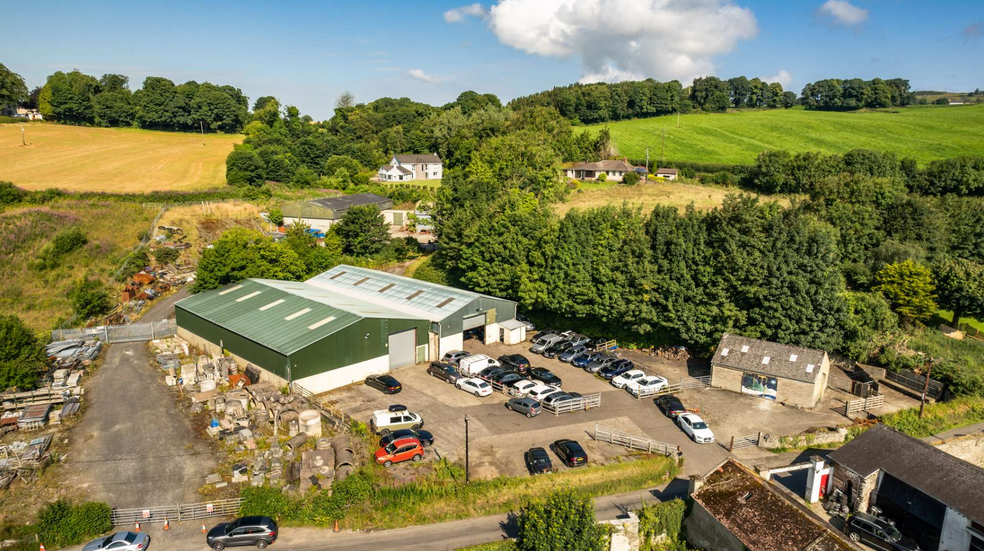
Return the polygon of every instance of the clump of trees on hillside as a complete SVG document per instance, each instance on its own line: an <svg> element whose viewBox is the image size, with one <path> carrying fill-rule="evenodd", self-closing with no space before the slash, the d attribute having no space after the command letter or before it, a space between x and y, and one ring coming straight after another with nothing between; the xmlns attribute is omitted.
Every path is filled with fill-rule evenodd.
<svg viewBox="0 0 984 551"><path fill-rule="evenodd" d="M885 80L878 78L867 81L857 78L852 79L826 79L806 84L801 93L802 102L808 109L825 110L853 110L865 108L876 108L906 106L915 103L915 95L911 92L908 79L896 78Z"/></svg>

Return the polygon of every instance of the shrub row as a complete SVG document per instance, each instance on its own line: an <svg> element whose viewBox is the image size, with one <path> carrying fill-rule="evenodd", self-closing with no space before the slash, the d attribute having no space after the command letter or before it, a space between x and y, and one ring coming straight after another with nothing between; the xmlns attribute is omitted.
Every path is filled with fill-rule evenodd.
<svg viewBox="0 0 984 551"><path fill-rule="evenodd" d="M40 543L53 548L62 547L78 544L88 539L110 531L112 527L110 506L102 502L86 502L74 505L66 500L61 499L43 507L38 514L37 528Z"/></svg>

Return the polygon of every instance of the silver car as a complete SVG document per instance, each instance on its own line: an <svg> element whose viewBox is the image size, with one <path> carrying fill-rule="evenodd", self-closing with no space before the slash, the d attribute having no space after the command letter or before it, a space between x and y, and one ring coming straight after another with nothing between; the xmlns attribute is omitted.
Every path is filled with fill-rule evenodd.
<svg viewBox="0 0 984 551"><path fill-rule="evenodd" d="M588 363L584 369L591 373L597 373L605 367L618 360L616 357L608 355L604 355Z"/></svg>
<svg viewBox="0 0 984 551"><path fill-rule="evenodd" d="M119 551L145 551L149 547L150 539L146 534L133 532L118 532L107 537L98 538L90 542L83 547L81 551L100 551L104 550Z"/></svg>

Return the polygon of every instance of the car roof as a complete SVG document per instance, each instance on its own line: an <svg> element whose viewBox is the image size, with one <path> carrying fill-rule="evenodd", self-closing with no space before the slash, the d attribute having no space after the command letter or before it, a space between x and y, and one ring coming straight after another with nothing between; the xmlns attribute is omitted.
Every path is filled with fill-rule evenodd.
<svg viewBox="0 0 984 551"><path fill-rule="evenodd" d="M528 453L534 456L540 456L549 457L545 449L540 447L529 448Z"/></svg>
<svg viewBox="0 0 984 551"><path fill-rule="evenodd" d="M417 437L407 437L403 437L392 440L389 444L400 445L404 445L410 443L415 443L419 445L421 443Z"/></svg>
<svg viewBox="0 0 984 551"><path fill-rule="evenodd" d="M527 397L524 397L520 398L514 398L512 399L518 403L523 403L531 405L538 404L538 403L535 399Z"/></svg>
<svg viewBox="0 0 984 551"><path fill-rule="evenodd" d="M679 416L681 417L688 418L693 421L703 421L703 419L697 415L693 413L684 413Z"/></svg>

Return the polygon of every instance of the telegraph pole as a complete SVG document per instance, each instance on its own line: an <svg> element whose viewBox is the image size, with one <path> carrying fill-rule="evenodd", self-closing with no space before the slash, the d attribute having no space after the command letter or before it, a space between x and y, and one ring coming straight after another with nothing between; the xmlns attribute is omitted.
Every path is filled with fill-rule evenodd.
<svg viewBox="0 0 984 551"><path fill-rule="evenodd" d="M647 146L646 151L646 163L647 175L649 171L649 149Z"/></svg>
<svg viewBox="0 0 984 551"><path fill-rule="evenodd" d="M469 481L469 438L468 421L468 417L466 414L464 419L465 425L465 483L467 484Z"/></svg>
<svg viewBox="0 0 984 551"><path fill-rule="evenodd" d="M665 127L662 132L661 147L661 164L664 160L665 146Z"/></svg>
<svg viewBox="0 0 984 551"><path fill-rule="evenodd" d="M926 363L927 367L927 372L925 375L925 380L924 389L921 398L919 414L919 418L922 419L924 415L924 408L928 393L930 378L932 370L933 364L933 359L929 358Z"/></svg>

